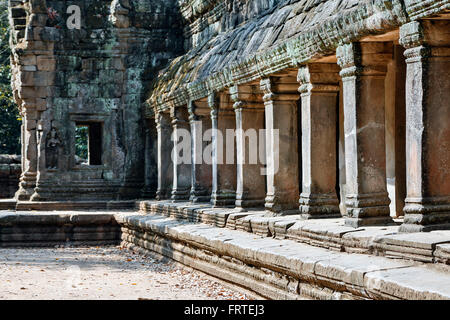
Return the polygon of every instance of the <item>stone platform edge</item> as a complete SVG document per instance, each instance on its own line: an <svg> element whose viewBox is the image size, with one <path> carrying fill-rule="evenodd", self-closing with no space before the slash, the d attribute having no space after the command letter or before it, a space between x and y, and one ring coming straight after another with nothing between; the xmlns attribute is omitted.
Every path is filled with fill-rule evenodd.
<svg viewBox="0 0 450 320"><path fill-rule="evenodd" d="M115 210L134 209L136 206L136 200L101 201L55 201L49 202L21 201L17 201L13 199L0 199L0 210L35 211L55 211L78 210Z"/></svg>
<svg viewBox="0 0 450 320"><path fill-rule="evenodd" d="M291 240L283 240L264 237L249 233L179 220L159 215L119 214L115 217L122 227L122 245L143 252L155 252L213 276L251 290L264 297L274 299L410 299L414 300L431 299L450 299L450 274L431 265L410 261L353 253L337 252L296 242Z"/></svg>
<svg viewBox="0 0 450 320"><path fill-rule="evenodd" d="M304 220L298 215L278 217L267 217L260 211L239 212L231 208L213 208L207 204L194 204L187 202L174 203L170 201L142 201L137 203L137 208L143 213L161 215L182 221L197 222L217 227L243 231L265 237L271 237L282 240L286 239L339 252L357 253L416 261L441 265L447 269L450 264L450 230L413 233L398 233L398 226L365 227L357 228L345 226L343 218L337 219L322 219Z"/></svg>
<svg viewBox="0 0 450 320"><path fill-rule="evenodd" d="M64 245L65 246L85 246L118 245L120 242L120 227L116 221L113 213L104 212L100 213L79 212L75 211L71 212L52 212L0 212L0 247L51 247Z"/></svg>

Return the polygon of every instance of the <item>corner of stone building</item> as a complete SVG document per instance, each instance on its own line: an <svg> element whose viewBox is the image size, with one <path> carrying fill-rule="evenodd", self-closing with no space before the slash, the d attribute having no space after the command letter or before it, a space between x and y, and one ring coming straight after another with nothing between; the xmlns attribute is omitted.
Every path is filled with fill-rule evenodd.
<svg viewBox="0 0 450 320"><path fill-rule="evenodd" d="M70 2L80 10L80 28L70 29L66 23L71 13L64 2L48 0L13 0L8 2L11 27L12 61L12 83L15 100L19 107L23 118L22 133L23 146L22 159L22 173L16 199L25 201L100 200L113 200L138 198L144 185L144 155L145 146L143 105L149 85L155 74L168 60L181 51L174 3L170 1L116 1L82 0ZM88 159L83 164L77 160L75 147L76 131L77 126L87 126L89 130L89 157L96 158L95 162Z"/></svg>

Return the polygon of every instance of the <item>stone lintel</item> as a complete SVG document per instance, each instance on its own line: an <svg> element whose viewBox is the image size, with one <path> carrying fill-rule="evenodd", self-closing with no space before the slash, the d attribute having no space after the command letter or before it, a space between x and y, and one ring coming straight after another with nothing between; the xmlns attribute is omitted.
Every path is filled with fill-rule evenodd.
<svg viewBox="0 0 450 320"><path fill-rule="evenodd" d="M284 102L282 101L290 102L299 100L298 87L297 77L287 77L283 78L277 77L269 77L261 80L260 85L261 90L263 94L263 99L265 103L270 102L277 101Z"/></svg>

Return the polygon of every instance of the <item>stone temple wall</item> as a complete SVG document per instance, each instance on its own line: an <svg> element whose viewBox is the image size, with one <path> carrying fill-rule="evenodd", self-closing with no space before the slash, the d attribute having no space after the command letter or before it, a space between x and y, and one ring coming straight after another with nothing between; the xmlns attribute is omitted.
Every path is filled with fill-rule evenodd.
<svg viewBox="0 0 450 320"><path fill-rule="evenodd" d="M143 185L144 127L141 113L148 82L152 79L156 71L172 57L182 52L181 30L175 1L168 0L124 1L81 0L68 2L64 1L38 0L14 1L10 2L10 19L12 27L12 45L13 83L14 95L24 119L22 132L24 168L17 196L19 200L45 201L50 200L123 199L140 197ZM88 165L82 164L75 158L75 130L77 125L89 126L89 151L91 160ZM68 29L66 22L70 15L66 13L68 5L77 5L81 10L81 29Z"/></svg>

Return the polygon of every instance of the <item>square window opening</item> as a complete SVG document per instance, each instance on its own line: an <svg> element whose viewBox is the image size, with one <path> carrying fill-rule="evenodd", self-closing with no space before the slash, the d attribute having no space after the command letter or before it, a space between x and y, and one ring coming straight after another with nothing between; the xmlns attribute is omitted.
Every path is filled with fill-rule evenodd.
<svg viewBox="0 0 450 320"><path fill-rule="evenodd" d="M75 143L75 159L77 165L102 165L102 123L98 122L76 122Z"/></svg>

